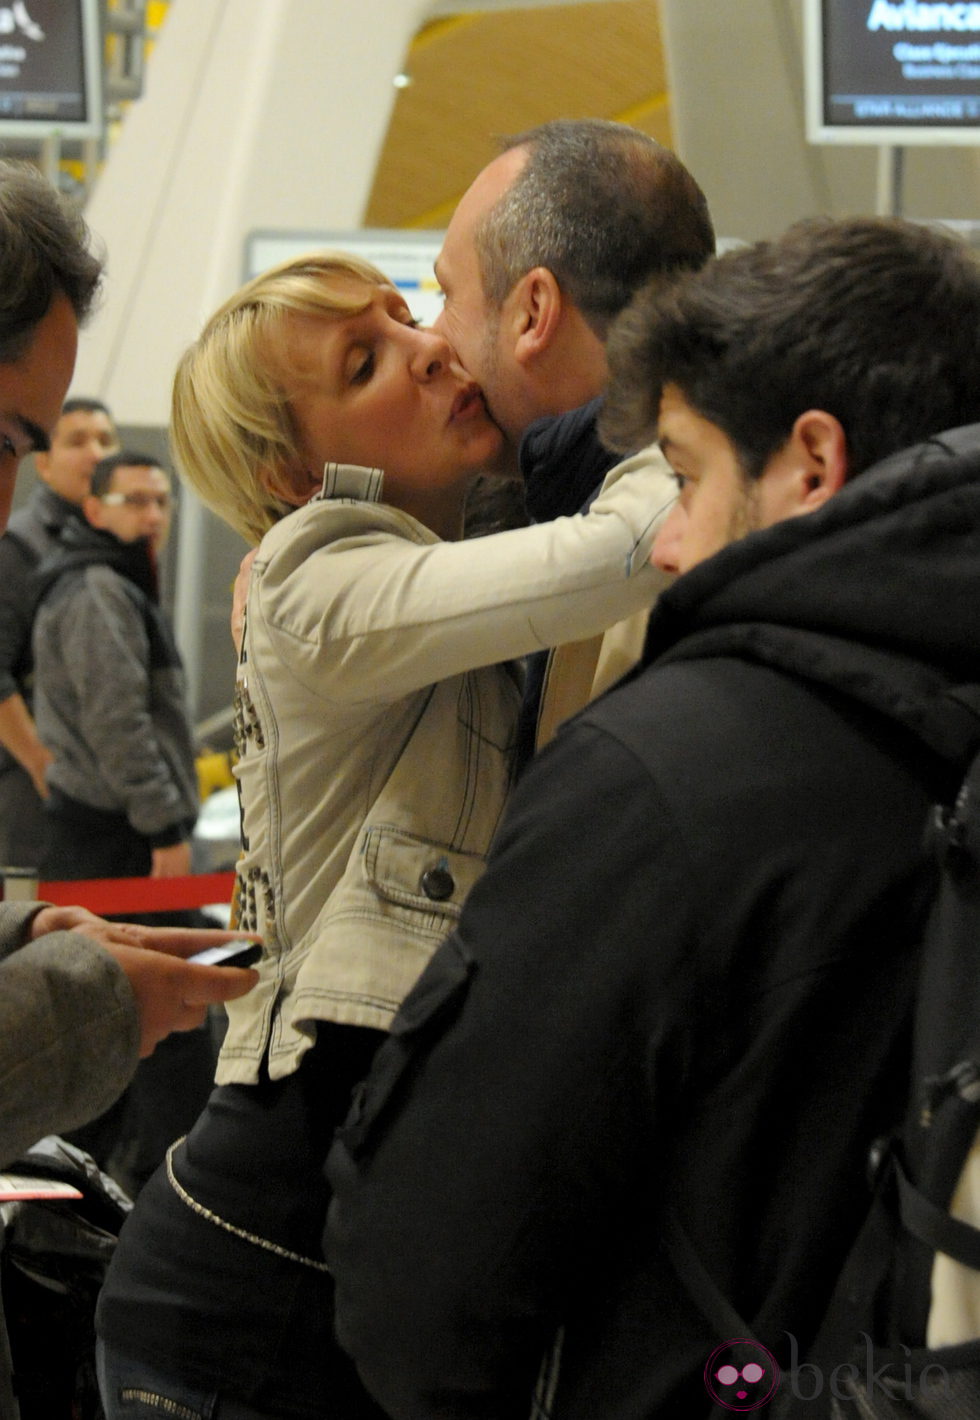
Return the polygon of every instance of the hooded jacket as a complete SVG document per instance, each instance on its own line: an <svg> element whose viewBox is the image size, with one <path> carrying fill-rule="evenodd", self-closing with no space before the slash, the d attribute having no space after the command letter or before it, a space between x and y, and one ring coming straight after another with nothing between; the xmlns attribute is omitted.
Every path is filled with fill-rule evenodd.
<svg viewBox="0 0 980 1420"><path fill-rule="evenodd" d="M453 934L405 1002L330 1160L334 1200L326 1249L337 1283L337 1334L394 1420L449 1416L525 1420L537 1379L539 1414L563 1420L691 1420L765 1399L757 1389L738 1400L708 1363L727 1337L709 1324L668 1236L679 1225L706 1276L783 1366L805 1353L866 1202L870 1147L905 1108L909 1016L920 936L935 880L923 833L930 805L953 794L980 733L955 691L980 679L980 425L942 435L859 476L820 510L744 538L692 570L659 599L640 670L564 728L515 791L488 865Z"/></svg>
<svg viewBox="0 0 980 1420"><path fill-rule="evenodd" d="M80 509L43 484L38 484L29 502L11 516L6 532L0 540L0 672L0 701L20 692L30 705L32 688L32 660L31 633L37 593L36 570L42 562L58 549L61 530L70 522L79 522L82 517ZM0 749L0 763L8 762L7 752Z"/></svg>
<svg viewBox="0 0 980 1420"><path fill-rule="evenodd" d="M6 532L0 539L0 703L14 694L21 694L30 709L33 697L33 665L31 635L37 594L36 573L38 565L58 547L59 534L67 522L82 518L81 510L44 484L39 482L27 504L12 514ZM17 766L17 762L5 747L0 746L0 771Z"/></svg>
<svg viewBox="0 0 980 1420"><path fill-rule="evenodd" d="M49 785L88 807L125 814L134 830L156 847L187 839L197 816L198 796L192 737L186 706L183 668L171 630L159 606L155 569L146 540L127 543L80 520L66 524L59 549L38 571L39 604L34 626L35 716L40 736L56 757L47 774Z"/></svg>

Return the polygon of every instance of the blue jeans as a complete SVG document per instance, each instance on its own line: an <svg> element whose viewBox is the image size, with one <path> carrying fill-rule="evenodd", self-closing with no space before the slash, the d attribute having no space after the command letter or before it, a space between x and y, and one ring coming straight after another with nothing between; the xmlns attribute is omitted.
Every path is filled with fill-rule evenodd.
<svg viewBox="0 0 980 1420"><path fill-rule="evenodd" d="M119 1355L99 1341L97 1345L97 1374L107 1420L279 1420L278 1416L254 1408L202 1385L159 1374L141 1363Z"/></svg>

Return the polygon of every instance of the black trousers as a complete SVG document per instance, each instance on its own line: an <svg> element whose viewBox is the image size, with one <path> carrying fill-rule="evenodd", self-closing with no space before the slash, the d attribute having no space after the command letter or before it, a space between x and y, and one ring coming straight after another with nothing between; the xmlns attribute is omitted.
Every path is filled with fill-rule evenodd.
<svg viewBox="0 0 980 1420"><path fill-rule="evenodd" d="M37 793L29 774L4 752L0 752L3 759L3 767L0 771L0 865L39 869L43 860L46 841L46 816L43 809L43 802Z"/></svg>

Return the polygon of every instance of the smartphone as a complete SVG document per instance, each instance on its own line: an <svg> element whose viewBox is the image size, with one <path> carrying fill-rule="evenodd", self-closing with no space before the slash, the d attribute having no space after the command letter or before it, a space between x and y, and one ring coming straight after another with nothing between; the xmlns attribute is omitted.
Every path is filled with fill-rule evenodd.
<svg viewBox="0 0 980 1420"><path fill-rule="evenodd" d="M186 959L195 964L243 967L250 966L260 958L262 951L261 943L239 939L227 943L207 948Z"/></svg>

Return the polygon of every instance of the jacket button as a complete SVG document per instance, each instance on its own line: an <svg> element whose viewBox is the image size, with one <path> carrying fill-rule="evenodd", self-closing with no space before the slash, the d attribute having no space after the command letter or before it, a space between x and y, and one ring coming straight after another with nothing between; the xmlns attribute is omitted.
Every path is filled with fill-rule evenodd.
<svg viewBox="0 0 980 1420"><path fill-rule="evenodd" d="M431 901L445 901L451 897L455 889L455 881L444 859L439 864L426 870L421 876L420 885L423 892Z"/></svg>

